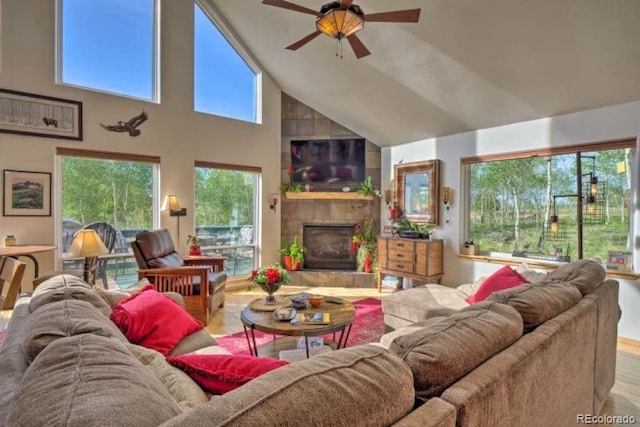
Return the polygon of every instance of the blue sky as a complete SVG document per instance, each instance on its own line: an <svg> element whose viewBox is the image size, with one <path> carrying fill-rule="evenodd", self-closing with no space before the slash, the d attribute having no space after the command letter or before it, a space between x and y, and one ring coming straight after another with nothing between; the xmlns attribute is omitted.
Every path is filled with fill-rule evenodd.
<svg viewBox="0 0 640 427"><path fill-rule="evenodd" d="M63 55L62 82L150 100L153 98L153 0L62 0ZM195 32L194 37L194 88L194 109L198 111L255 122L256 79L253 72L220 33L198 6L194 5Z"/></svg>

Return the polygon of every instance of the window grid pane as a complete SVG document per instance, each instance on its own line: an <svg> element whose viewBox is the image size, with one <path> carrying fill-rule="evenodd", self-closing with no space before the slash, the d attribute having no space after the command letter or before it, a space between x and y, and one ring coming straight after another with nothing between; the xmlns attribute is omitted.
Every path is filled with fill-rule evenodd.
<svg viewBox="0 0 640 427"><path fill-rule="evenodd" d="M226 257L226 272L230 276L248 275L255 268L257 251L256 196L258 189L258 174L253 172L201 167L195 167L195 189L196 235L200 240L201 248L205 254L217 253Z"/></svg>

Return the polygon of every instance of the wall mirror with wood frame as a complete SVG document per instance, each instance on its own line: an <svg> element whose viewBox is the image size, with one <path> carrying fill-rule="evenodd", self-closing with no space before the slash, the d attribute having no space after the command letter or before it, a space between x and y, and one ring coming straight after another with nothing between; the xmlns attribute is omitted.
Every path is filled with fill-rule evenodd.
<svg viewBox="0 0 640 427"><path fill-rule="evenodd" d="M394 166L395 198L395 207L403 217L411 221L433 225L439 225L440 198L439 193L439 160L433 160L398 164Z"/></svg>

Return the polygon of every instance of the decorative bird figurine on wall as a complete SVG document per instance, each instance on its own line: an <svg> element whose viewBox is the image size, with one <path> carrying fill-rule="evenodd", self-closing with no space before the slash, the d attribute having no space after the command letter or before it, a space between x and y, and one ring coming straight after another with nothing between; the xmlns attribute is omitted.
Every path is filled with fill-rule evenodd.
<svg viewBox="0 0 640 427"><path fill-rule="evenodd" d="M130 136L135 137L141 135L141 130L136 128L145 122L148 118L147 113L143 110L141 114L132 118L126 122L118 121L116 125L105 125L101 123L100 124L103 128L110 131L119 132L128 132Z"/></svg>

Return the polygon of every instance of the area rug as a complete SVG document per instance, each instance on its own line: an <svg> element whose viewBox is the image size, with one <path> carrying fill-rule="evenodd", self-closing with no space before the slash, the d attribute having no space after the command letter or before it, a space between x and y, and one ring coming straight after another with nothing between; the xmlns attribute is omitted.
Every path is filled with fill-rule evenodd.
<svg viewBox="0 0 640 427"><path fill-rule="evenodd" d="M353 303L356 310L356 315L347 344L347 347L374 342L378 342L384 331L383 315L381 307L381 301L374 298L367 298ZM217 344L234 354L249 354L249 350L244 331L233 334L216 338ZM256 345L260 346L272 340L273 335L255 331ZM333 335L327 335L322 338L331 339Z"/></svg>

